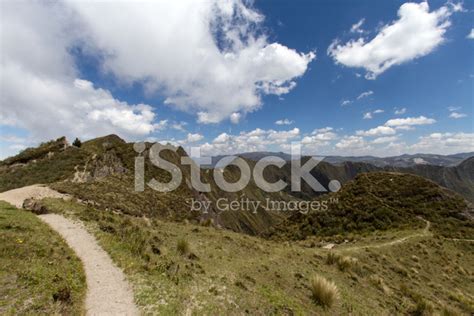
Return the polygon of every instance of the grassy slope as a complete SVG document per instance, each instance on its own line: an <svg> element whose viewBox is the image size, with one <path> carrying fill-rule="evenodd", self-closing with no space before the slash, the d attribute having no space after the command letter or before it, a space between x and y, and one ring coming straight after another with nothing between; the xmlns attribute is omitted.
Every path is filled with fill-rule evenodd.
<svg viewBox="0 0 474 316"><path fill-rule="evenodd" d="M50 199L44 202L50 210L81 219L97 237L101 245L130 277L135 289L136 300L143 311L168 315L189 312L196 314L241 314L246 312L259 315L270 314L310 314L333 315L402 314L431 311L440 312L446 309L466 315L474 311L474 301L472 285L474 280L474 245L468 242L447 240L439 236L430 234L410 239L403 243L374 249L348 249L341 247L332 252L357 258L357 262L346 267L325 263L329 251L315 247L315 242L310 240L280 243L213 228L181 223L165 222L154 219L140 218L99 210L72 202ZM336 283L341 295L335 306L327 310L320 307L313 301L309 287L309 279L315 272ZM364 238L353 235L358 242L347 245L376 244L389 239L421 232L392 230L384 233L376 233ZM191 249L184 255L177 250L178 241L185 239Z"/></svg>
<svg viewBox="0 0 474 316"><path fill-rule="evenodd" d="M31 161L25 165L9 167L4 164L0 166L0 192L29 185L40 183L49 183L64 180L71 177L74 173L76 167L84 164L87 160L88 154L76 147L69 147L63 151L55 152L49 157L45 157L36 161Z"/></svg>
<svg viewBox="0 0 474 316"><path fill-rule="evenodd" d="M0 314L14 315L21 314L73 314L78 315L84 313L83 304L86 288L85 276L80 261L60 237L32 213L17 209L4 202L0 202Z"/></svg>
<svg viewBox="0 0 474 316"><path fill-rule="evenodd" d="M407 227L415 228L423 224L415 217L422 217L433 222L434 227L445 234L455 237L457 233L465 238L473 238L472 231L473 223L467 221L458 215L468 207L464 200L457 194L441 187L430 181L418 176L406 174L381 172L359 174L354 180L349 182L337 193L322 197L321 200L337 199L337 203L329 204L329 210L325 211L311 212L306 215L296 213L276 227L269 230L268 234L276 238L293 239L303 239L313 235L326 236L359 232L370 232L376 230L382 230Z"/></svg>

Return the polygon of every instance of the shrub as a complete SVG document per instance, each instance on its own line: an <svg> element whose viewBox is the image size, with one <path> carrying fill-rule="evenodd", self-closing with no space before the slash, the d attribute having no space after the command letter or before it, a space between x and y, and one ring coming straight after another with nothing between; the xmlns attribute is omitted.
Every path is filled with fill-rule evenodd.
<svg viewBox="0 0 474 316"><path fill-rule="evenodd" d="M326 257L326 264L331 265L335 263L336 263L337 259L338 259L339 255L338 255L333 252L329 252Z"/></svg>
<svg viewBox="0 0 474 316"><path fill-rule="evenodd" d="M448 307L444 307L441 313L442 316L456 316L461 315L458 312Z"/></svg>
<svg viewBox="0 0 474 316"><path fill-rule="evenodd" d="M389 295L391 294L391 292L390 288L386 285L384 280L379 276L375 275L371 275L373 276L370 276L370 281L375 285L381 290L382 290L384 294Z"/></svg>
<svg viewBox="0 0 474 316"><path fill-rule="evenodd" d="M188 241L183 238L182 238L178 240L177 245L177 250L180 255L185 255L189 254L190 250L189 244Z"/></svg>
<svg viewBox="0 0 474 316"><path fill-rule="evenodd" d="M320 305L327 308L332 307L339 297L339 293L336 285L331 281L329 281L320 275L316 275L311 278L310 283L310 287L312 294L313 299Z"/></svg>
<svg viewBox="0 0 474 316"><path fill-rule="evenodd" d="M82 143L77 137L72 144L74 146L79 148L80 146L81 148Z"/></svg>
<svg viewBox="0 0 474 316"><path fill-rule="evenodd" d="M351 269L356 265L357 265L357 259L347 256L343 256L345 257L338 257L337 262L336 260L337 267L338 267L340 271L347 271Z"/></svg>
<svg viewBox="0 0 474 316"><path fill-rule="evenodd" d="M336 264L339 270L344 272L349 270L355 267L358 263L357 259L349 256L342 256L333 252L329 252L326 257L326 264L330 265L335 264Z"/></svg>
<svg viewBox="0 0 474 316"><path fill-rule="evenodd" d="M213 226L213 220L212 218L208 218L206 219L202 221L201 220L201 225L207 227Z"/></svg>
<svg viewBox="0 0 474 316"><path fill-rule="evenodd" d="M416 304L414 308L411 312L412 315L425 316L432 315L434 310L432 305L428 302L421 298L416 300Z"/></svg>

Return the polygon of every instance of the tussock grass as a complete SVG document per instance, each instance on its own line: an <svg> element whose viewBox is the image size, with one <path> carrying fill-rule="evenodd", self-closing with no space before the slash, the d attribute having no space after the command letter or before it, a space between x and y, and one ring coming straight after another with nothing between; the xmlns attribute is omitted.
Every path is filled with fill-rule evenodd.
<svg viewBox="0 0 474 316"><path fill-rule="evenodd" d="M333 252L329 252L326 257L326 264L331 265L335 263L336 263L337 259L338 259L339 255Z"/></svg>
<svg viewBox="0 0 474 316"><path fill-rule="evenodd" d="M214 224L214 222L212 218L208 218L206 219L201 221L201 225L207 227L213 226Z"/></svg>
<svg viewBox="0 0 474 316"><path fill-rule="evenodd" d="M337 287L334 282L330 281L319 275L314 275L310 280L310 287L312 294L313 299L320 305L326 308L329 308L333 306L339 298L339 292Z"/></svg>
<svg viewBox="0 0 474 316"><path fill-rule="evenodd" d="M441 312L441 315L444 316L457 316L461 315L461 314L453 309L452 309L448 307L444 307Z"/></svg>
<svg viewBox="0 0 474 316"><path fill-rule="evenodd" d="M189 243L186 239L182 238L181 238L177 241L177 245L176 248L179 254L185 256L183 255L188 255L190 252L190 248Z"/></svg>
<svg viewBox="0 0 474 316"><path fill-rule="evenodd" d="M370 278L369 278L372 283L376 286L386 295L391 295L391 291L389 287L386 284L384 280L384 279L377 275L371 275Z"/></svg>
<svg viewBox="0 0 474 316"><path fill-rule="evenodd" d="M434 308L432 304L428 301L420 294L419 293L414 291L404 284L403 283L400 287L400 291L407 297L411 298L414 301L415 305L408 311L410 315L427 316L431 316L434 312Z"/></svg>
<svg viewBox="0 0 474 316"><path fill-rule="evenodd" d="M432 305L432 304L421 298L420 298L416 300L416 304L415 306L411 312L412 315L425 316L429 316L433 315L434 309Z"/></svg>
<svg viewBox="0 0 474 316"><path fill-rule="evenodd" d="M342 256L344 257L339 257L336 263L339 270L342 271L347 271L354 268L358 263L357 259L347 256Z"/></svg>
<svg viewBox="0 0 474 316"><path fill-rule="evenodd" d="M355 268L358 264L358 260L355 258L348 256L343 256L339 254L333 252L329 252L326 257L326 264L331 265L336 264L339 270L344 272Z"/></svg>

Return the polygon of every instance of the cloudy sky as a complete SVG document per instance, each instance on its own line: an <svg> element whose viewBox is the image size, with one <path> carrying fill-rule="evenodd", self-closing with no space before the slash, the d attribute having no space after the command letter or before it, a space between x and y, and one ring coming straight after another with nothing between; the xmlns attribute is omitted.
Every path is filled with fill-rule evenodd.
<svg viewBox="0 0 474 316"><path fill-rule="evenodd" d="M300 141L307 154L374 155L383 156L417 152L445 154L474 151L473 109L474 105L474 2L435 1L423 2L343 0L297 1L258 0L254 2L236 0L212 1L75 1L21 1L5 0L0 2L0 158L10 156L29 146L64 135L71 139L78 137L84 140L114 132L129 141L142 140L168 142L185 146L201 146L206 155L263 150L288 152L292 141Z"/></svg>

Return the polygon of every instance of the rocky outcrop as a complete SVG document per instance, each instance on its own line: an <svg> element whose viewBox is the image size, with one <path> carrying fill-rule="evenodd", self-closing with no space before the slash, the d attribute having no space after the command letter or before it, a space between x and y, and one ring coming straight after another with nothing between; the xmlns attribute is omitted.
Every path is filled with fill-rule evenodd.
<svg viewBox="0 0 474 316"><path fill-rule="evenodd" d="M39 215L48 213L48 209L46 207L42 205L40 201L32 198L28 198L30 199L26 199L23 203L23 208L28 210L34 213L35 214Z"/></svg>

